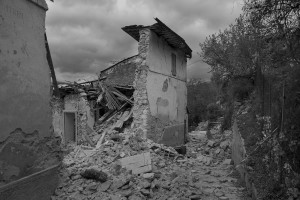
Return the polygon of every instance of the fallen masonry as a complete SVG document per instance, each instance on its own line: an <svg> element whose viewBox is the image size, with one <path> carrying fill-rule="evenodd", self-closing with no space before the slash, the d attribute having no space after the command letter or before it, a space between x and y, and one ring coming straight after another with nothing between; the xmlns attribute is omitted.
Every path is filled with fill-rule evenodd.
<svg viewBox="0 0 300 200"><path fill-rule="evenodd" d="M247 199L242 196L245 188L235 186L237 181L235 177L230 176L234 170L230 160L231 148L230 142L232 135L231 131L226 131L222 135L218 127L211 131L215 145L211 146L209 141L205 135L196 138L194 133L190 135L189 141L186 145L187 151L186 155L179 154L174 148L155 143L151 140L142 138L138 135L128 129L126 133L110 133L106 135L105 142L98 148L91 148L69 144L65 150L66 154L64 158L60 171L60 183L51 200L68 199L102 199L106 200L123 199L137 200L144 199L159 199L163 200L188 199L225 199ZM111 135L119 135L119 140L112 139ZM229 143L224 150L223 144L225 141Z"/></svg>

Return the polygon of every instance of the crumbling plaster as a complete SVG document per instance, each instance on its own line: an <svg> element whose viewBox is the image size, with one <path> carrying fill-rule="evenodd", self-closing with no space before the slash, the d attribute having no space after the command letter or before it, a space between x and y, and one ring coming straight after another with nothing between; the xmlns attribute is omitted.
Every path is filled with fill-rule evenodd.
<svg viewBox="0 0 300 200"><path fill-rule="evenodd" d="M173 145L183 144L184 140L184 133L185 127L187 98L186 77L186 59L183 52L174 49L168 45L166 41L159 37L153 32L146 28L141 30L140 29L139 52L140 63L137 68L134 85L135 89L134 96L135 101L134 106L134 122L137 129L143 136L152 139L157 142L167 143ZM171 73L171 53L175 53L176 57L177 69L176 67L177 74L174 78ZM181 130L171 137L171 133L174 128L180 130ZM167 137L167 140L173 139L173 141L164 141Z"/></svg>
<svg viewBox="0 0 300 200"><path fill-rule="evenodd" d="M164 121L175 121L175 123L183 123L186 117L187 96L186 79L186 58L183 51L173 49L162 37L158 37L154 32L150 32L149 41L149 50L146 58L146 62L149 67L149 72L147 78L147 86L148 98L150 106L150 109L152 116L155 116ZM172 53L176 55L176 76L172 76L171 69L172 65L171 56Z"/></svg>
<svg viewBox="0 0 300 200"><path fill-rule="evenodd" d="M81 94L71 94L64 97L63 100L54 100L53 103L52 110L53 108L52 115L53 120L52 122L54 130L54 134L61 137L62 138L62 142L65 143L66 142L64 136L64 112L76 112L77 114L77 124L75 124L77 128L77 143L80 144L84 142L85 141L84 136L84 134L89 134L88 132L89 130L93 130L93 127L95 122L94 118L94 114L92 110L92 106L90 102L86 99L86 97Z"/></svg>
<svg viewBox="0 0 300 200"><path fill-rule="evenodd" d="M31 133L37 131L43 138L50 135L51 120L50 99L50 72L46 57L45 41L44 37L45 29L45 24L46 4L44 0L35 1L35 3L27 0L1 0L0 3L0 92L0 104L5 106L0 106L0 125L1 129L0 136L0 142L4 141L12 132L18 128L27 133Z"/></svg>
<svg viewBox="0 0 300 200"><path fill-rule="evenodd" d="M151 31L149 34L149 46L146 59L146 62L149 67L151 71L160 73L164 75L173 77L181 80L185 82L186 82L187 73L186 68L186 58L184 52L180 50L172 48L165 40L164 38L160 37L155 33ZM172 76L171 70L172 66L171 52L172 53L176 55L176 77Z"/></svg>

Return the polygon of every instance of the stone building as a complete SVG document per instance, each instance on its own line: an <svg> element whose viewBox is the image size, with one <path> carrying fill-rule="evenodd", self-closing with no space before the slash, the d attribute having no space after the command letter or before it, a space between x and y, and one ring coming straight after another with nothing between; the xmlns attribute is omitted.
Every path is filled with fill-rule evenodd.
<svg viewBox="0 0 300 200"><path fill-rule="evenodd" d="M46 12L48 8L45 0L0 0L0 78L1 82L0 87L0 118L0 143L6 140L12 132L19 128L25 133L32 133L36 130L42 137L50 135L51 117L51 112L49 104L50 100L50 91L51 85L50 72L46 56L45 39L45 20Z"/></svg>
<svg viewBox="0 0 300 200"><path fill-rule="evenodd" d="M56 139L52 137L51 124L51 110L50 106L51 92L51 81L50 70L47 58L48 52L46 48L45 31L45 19L48 8L45 0L0 0L0 106L0 199L21 199L13 197L13 193L17 194L20 188L24 188L28 189L29 184L25 184L20 187L14 184L20 183L20 177L24 181L27 177L57 163L59 159L50 156L50 149L59 143L59 138ZM27 191L28 196L34 193L42 199L50 193L54 188L48 185L52 180L48 179L44 184L40 184ZM29 199L25 194L22 199Z"/></svg>
<svg viewBox="0 0 300 200"><path fill-rule="evenodd" d="M126 106L127 112L133 113L133 122L131 129L142 137L146 137L160 143L172 146L178 146L184 144L187 127L187 91L186 82L187 78L186 65L187 58L191 58L191 50L182 38L170 29L158 19L156 24L149 26L128 26L121 28L139 42L138 47L138 55L133 56L116 63L100 72L99 79L84 84L80 84L59 88L64 95L53 103L53 122L54 132L63 138L63 142L69 140L76 141L77 144L84 142L86 136L91 137L95 132L93 128L98 119L108 114L121 111L108 109L106 105L107 102L101 105L97 101L98 96L102 96L103 92L103 88L99 87L99 83L107 85L113 90L108 96L114 95L117 90L130 104ZM126 103L123 98L122 104ZM117 94L116 99L120 97Z"/></svg>
<svg viewBox="0 0 300 200"><path fill-rule="evenodd" d="M185 139L185 135L187 131L187 89L186 85L187 77L187 70L186 68L187 58L191 58L192 51L182 38L174 32L158 19L156 18L157 23L150 26L134 25L121 28L138 42L138 54L137 59L139 63L135 71L134 92L134 101L133 114L136 131L145 137L149 138L159 143L163 143L167 145L175 146L183 144Z"/></svg>

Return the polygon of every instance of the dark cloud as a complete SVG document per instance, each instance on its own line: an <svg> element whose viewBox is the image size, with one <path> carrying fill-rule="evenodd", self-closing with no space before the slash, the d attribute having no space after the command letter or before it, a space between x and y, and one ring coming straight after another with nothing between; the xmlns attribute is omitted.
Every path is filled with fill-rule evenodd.
<svg viewBox="0 0 300 200"><path fill-rule="evenodd" d="M198 43L204 40L206 36L224 28L234 21L241 11L241 0L155 0L64 0L53 3L49 2L49 10L47 13L46 24L47 34L55 67L59 78L64 79L78 78L81 75L95 74L106 67L110 61L119 59L131 56L137 53L137 42L120 29L121 27L134 24L150 25L156 22L153 18L158 17L172 29L185 39L188 44L193 50L193 57L188 63L188 74L190 78L196 76L205 79L209 79L209 67L205 64L200 62L194 63L200 59L197 54L200 50Z"/></svg>

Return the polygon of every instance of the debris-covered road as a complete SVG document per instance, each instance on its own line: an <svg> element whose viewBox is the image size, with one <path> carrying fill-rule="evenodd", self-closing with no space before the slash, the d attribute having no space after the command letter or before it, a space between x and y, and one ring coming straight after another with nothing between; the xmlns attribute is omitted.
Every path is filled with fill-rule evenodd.
<svg viewBox="0 0 300 200"><path fill-rule="evenodd" d="M203 199L228 199L232 200L237 199L244 199L242 195L244 188L236 186L237 179L230 176L233 172L233 168L230 156L231 148L230 150L231 132L226 130L222 135L217 128L211 131L213 139L208 140L204 131L197 131L190 133L189 141L186 145L186 155L179 154L172 148L159 145L149 140L144 140L134 135L127 132L119 134L118 141L115 137L107 140L99 149L82 146L68 146L67 153L64 159L60 174L61 178L61 182L52 199L109 199L113 200L124 199L136 200L141 199L159 199L164 200ZM131 164L125 160L132 160Z"/></svg>

